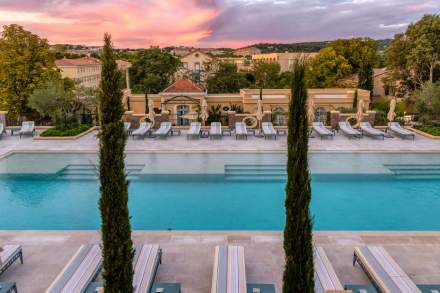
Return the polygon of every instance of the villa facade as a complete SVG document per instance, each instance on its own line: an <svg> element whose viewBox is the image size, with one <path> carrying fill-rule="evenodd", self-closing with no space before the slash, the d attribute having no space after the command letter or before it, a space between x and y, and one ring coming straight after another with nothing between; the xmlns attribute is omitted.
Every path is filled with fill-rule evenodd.
<svg viewBox="0 0 440 293"><path fill-rule="evenodd" d="M157 114L164 110L168 111L172 120L175 125L187 125L192 121L196 120L200 112L200 107L204 100L207 102L209 111L214 111L220 115L226 115L230 111L234 111L242 115L253 116L257 111L257 103L260 98L260 93L259 89L241 89L239 93L221 94L209 93L203 88L187 79L180 79L158 94L152 94L147 96L150 104L154 105L154 110ZM325 89L308 89L309 99L312 99L315 116L315 120L326 122L328 112L342 108L352 108L356 90L348 88L329 88ZM273 120L275 124L282 125L286 123L286 114L288 110L288 104L290 97L290 89L263 89L262 103L263 105L263 111L270 111ZM127 101L129 99L130 109L134 115L145 115L145 94L131 94L129 90L125 92L124 102L128 110ZM370 102L370 95L369 91L358 89L358 99L363 99L365 107L364 110L368 110L368 106Z"/></svg>
<svg viewBox="0 0 440 293"><path fill-rule="evenodd" d="M61 74L63 78L69 78L75 81L75 83L81 86L88 88L98 88L101 78L101 70L102 66L100 60L95 58L85 57L84 58L72 59L65 59L56 60L55 63Z"/></svg>
<svg viewBox="0 0 440 293"><path fill-rule="evenodd" d="M306 58L304 59L312 58L318 54L316 53L300 53L302 52L294 53L287 52L283 53L270 53L256 54L252 55L252 62L268 62L279 63L281 72L289 71L295 61L301 58Z"/></svg>

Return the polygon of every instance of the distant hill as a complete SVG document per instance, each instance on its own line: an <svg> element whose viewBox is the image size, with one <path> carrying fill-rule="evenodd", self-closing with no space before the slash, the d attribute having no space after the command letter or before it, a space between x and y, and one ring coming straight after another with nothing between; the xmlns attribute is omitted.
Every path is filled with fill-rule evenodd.
<svg viewBox="0 0 440 293"><path fill-rule="evenodd" d="M316 42L306 42L285 44L277 43L263 43L255 44L254 46L260 49L263 53L276 52L307 52L309 53L314 52L318 52L332 41L318 41ZM378 44L378 50L381 51L387 47L391 41L391 39L381 39L376 41Z"/></svg>

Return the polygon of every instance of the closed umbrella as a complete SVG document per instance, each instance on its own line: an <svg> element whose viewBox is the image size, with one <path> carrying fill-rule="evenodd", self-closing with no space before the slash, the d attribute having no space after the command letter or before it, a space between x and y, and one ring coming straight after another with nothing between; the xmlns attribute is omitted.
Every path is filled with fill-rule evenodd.
<svg viewBox="0 0 440 293"><path fill-rule="evenodd" d="M308 108L307 115L309 124L312 124L314 121L315 111L314 106L315 108L314 102L312 98L309 98L308 103Z"/></svg>
<svg viewBox="0 0 440 293"><path fill-rule="evenodd" d="M263 117L263 108L262 101L260 98L257 102L257 110L256 117L258 121L261 121Z"/></svg>
<svg viewBox="0 0 440 293"><path fill-rule="evenodd" d="M363 117L363 113L364 103L363 99L359 99L358 103L358 107L356 115L356 117L358 121L358 124L359 126L362 121Z"/></svg>
<svg viewBox="0 0 440 293"><path fill-rule="evenodd" d="M208 105L206 99L203 99L201 105L201 118L204 123L205 123L208 118Z"/></svg>
<svg viewBox="0 0 440 293"><path fill-rule="evenodd" d="M161 111L166 111L165 98L161 98Z"/></svg>
<svg viewBox="0 0 440 293"><path fill-rule="evenodd" d="M152 100L153 99L149 99L148 104L149 110L148 117L153 124L155 116L154 113L154 104Z"/></svg>
<svg viewBox="0 0 440 293"><path fill-rule="evenodd" d="M396 106L396 99L397 98L393 97L390 102L390 107L389 111L387 115L387 119L391 122L394 121L394 120L396 116L395 112Z"/></svg>

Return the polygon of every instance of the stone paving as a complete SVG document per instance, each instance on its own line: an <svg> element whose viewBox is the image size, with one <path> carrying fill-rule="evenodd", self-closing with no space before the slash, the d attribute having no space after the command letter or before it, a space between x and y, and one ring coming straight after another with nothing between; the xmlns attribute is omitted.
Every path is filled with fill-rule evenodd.
<svg viewBox="0 0 440 293"><path fill-rule="evenodd" d="M184 131L181 136L175 136L162 139L147 138L134 140L130 138L127 144L126 151L133 151L157 152L166 151L251 151L255 152L274 151L285 151L287 145L285 135L276 140L265 140L259 137L249 136L249 140L236 140L234 136L226 136L221 140L211 140L206 138L194 140L187 140ZM365 137L359 140L351 140L339 134L332 140L322 140L316 137L310 138L309 147L310 151L427 151L440 151L440 140L432 139L417 135L415 140L404 140L397 137L381 140ZM29 137L25 137L21 139L17 136L4 136L0 141L0 156L12 151L42 151L46 150L57 151L96 151L98 147L98 142L95 131L76 140L69 141L61 140L53 140L49 141L41 140L33 140Z"/></svg>
<svg viewBox="0 0 440 293"><path fill-rule="evenodd" d="M134 231L133 236L134 243L158 243L163 249L163 262L158 269L157 282L179 282L182 286L182 292L201 293L210 292L214 247L219 244L237 244L245 246L247 281L257 283L275 283L277 292L281 292L283 262L282 233L258 231L252 232L214 232L210 231L180 232ZM343 284L368 284L368 279L359 267L352 267L352 254L354 245L382 244L408 275L418 284L440 284L440 232L315 232L315 244L323 246ZM24 265L17 263L0 276L0 282L16 281L19 292L32 293L44 292L82 243L98 243L100 238L98 231L0 231L0 243L17 243L23 245Z"/></svg>

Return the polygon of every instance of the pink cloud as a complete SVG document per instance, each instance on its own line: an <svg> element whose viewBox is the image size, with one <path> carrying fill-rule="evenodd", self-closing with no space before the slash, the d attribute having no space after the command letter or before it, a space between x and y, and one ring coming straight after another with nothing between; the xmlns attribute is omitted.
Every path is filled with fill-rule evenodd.
<svg viewBox="0 0 440 293"><path fill-rule="evenodd" d="M196 45L199 40L212 34L208 24L220 13L219 7L199 0L178 0L156 1L137 0L133 1L125 0L99 1L62 1L52 2L52 5L33 6L35 1L28 0L18 3L0 4L0 15L13 15L12 19L0 18L0 24L17 23L47 39L52 43L75 43L96 45L101 44L104 32L111 33L116 47L147 47L151 45L167 45L171 44ZM47 7L42 11L39 7Z"/></svg>

